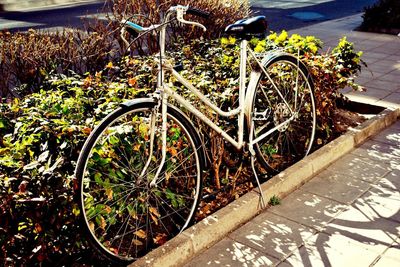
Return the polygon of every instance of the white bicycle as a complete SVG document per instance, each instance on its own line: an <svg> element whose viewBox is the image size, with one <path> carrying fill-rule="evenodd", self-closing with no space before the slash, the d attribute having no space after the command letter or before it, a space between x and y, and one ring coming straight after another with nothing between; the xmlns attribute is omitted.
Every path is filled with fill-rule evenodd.
<svg viewBox="0 0 400 267"><path fill-rule="evenodd" d="M238 107L224 112L176 71L165 55L166 29L172 20L206 29L201 23L185 20L185 14L207 17L206 12L184 6L174 6L168 10L162 23L145 28L130 21L123 21L122 35L127 31L140 36L153 30L160 34L160 52L158 56L158 85L152 97L136 99L123 104L109 115L92 131L81 152L76 169L76 174L80 188L80 205L86 228L93 244L103 255L114 262L129 263L180 233L191 224L201 198L202 186L202 174L205 164L204 146L198 132L188 117L178 108L169 103L170 98L201 120L239 150L248 150L251 155L251 162L258 185L258 180L254 165L255 159L266 171L286 167L309 153L313 143L316 124L316 115L312 81L305 65L296 57L281 51L272 51L263 55L262 59L248 47L248 38L266 32L265 17L259 16L240 20L226 28L226 33L240 39L240 82ZM231 136L196 108L165 81L167 72L171 75L206 105L222 117L237 117L237 136ZM256 63L249 77L246 76L247 63L250 59Z"/></svg>

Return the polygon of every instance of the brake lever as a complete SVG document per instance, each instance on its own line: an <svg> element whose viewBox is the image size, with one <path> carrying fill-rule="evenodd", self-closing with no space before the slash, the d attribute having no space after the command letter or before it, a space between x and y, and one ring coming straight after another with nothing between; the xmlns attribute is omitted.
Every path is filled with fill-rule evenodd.
<svg viewBox="0 0 400 267"><path fill-rule="evenodd" d="M182 8L179 8L176 10L177 14L177 20L182 23L185 24L193 25L198 27L202 28L204 32L207 30L205 26L200 23L192 21L188 21L183 17L187 8L182 6Z"/></svg>
<svg viewBox="0 0 400 267"><path fill-rule="evenodd" d="M204 32L207 30L205 26L197 22L189 21L185 20L184 18L180 19L178 17L178 21L182 23L196 26L202 28Z"/></svg>

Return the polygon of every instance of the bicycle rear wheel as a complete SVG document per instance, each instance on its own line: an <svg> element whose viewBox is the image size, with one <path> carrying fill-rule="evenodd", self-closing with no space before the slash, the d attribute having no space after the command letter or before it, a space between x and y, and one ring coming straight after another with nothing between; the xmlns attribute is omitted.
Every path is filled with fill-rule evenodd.
<svg viewBox="0 0 400 267"><path fill-rule="evenodd" d="M310 151L313 143L316 127L316 111L312 80L306 67L296 58L287 54L282 54L271 59L264 65L268 75L262 72L259 78L255 91L253 99L253 106L251 117L254 124L253 140L262 139L254 145L257 157L262 166L269 172L276 173L286 168L307 155Z"/></svg>
<svg viewBox="0 0 400 267"><path fill-rule="evenodd" d="M155 104L152 100L147 100L131 105L120 107L104 119L91 134L84 146L78 161L76 172L76 176L79 181L80 199L80 204L85 226L94 247L108 259L116 263L128 263L144 255L154 248L164 243L185 229L191 222L200 198L202 181L201 175L204 159L199 150L200 146L199 138L190 122L177 110L169 107L167 117L167 151L166 160L164 164L156 186L149 186L160 165L162 149L161 126L161 116L153 116ZM150 156L151 122L152 118L156 120L154 131L154 147ZM143 169L150 157L150 163L145 174L141 175Z"/></svg>

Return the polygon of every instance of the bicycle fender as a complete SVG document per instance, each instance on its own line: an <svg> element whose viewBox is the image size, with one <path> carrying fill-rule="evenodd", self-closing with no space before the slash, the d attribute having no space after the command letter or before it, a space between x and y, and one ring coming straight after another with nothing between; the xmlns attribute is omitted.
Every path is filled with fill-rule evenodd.
<svg viewBox="0 0 400 267"><path fill-rule="evenodd" d="M128 108L139 103L149 102L150 103L154 103L154 104L156 103L154 99L150 98L139 98L131 100L121 103L120 106L123 108Z"/></svg>

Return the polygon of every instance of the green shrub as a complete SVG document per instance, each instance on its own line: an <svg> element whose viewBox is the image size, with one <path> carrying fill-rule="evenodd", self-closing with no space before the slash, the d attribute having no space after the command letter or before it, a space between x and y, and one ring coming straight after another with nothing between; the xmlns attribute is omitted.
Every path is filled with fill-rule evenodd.
<svg viewBox="0 0 400 267"><path fill-rule="evenodd" d="M79 234L79 210L74 197L74 190L77 186L73 176L76 159L83 144L95 123L116 107L123 97L133 98L137 92L121 83L104 82L99 76L89 76L85 78L54 78L49 88L21 100L15 99L11 104L1 104L0 125L0 185L1 198L0 219L1 225L0 236L2 251L1 258L6 258L18 265L31 265L44 261L48 263L58 264L63 257L76 254L87 248L84 238Z"/></svg>
<svg viewBox="0 0 400 267"><path fill-rule="evenodd" d="M288 52L299 56L308 67L311 73L314 82L317 111L317 142L319 146L328 142L338 134L336 129L334 129L334 114L336 110L336 100L341 97L340 90L350 86L353 90L362 91L364 88L354 82L354 78L358 75L361 70L361 64L366 64L361 60L362 52L355 52L353 44L347 41L346 37L343 37L335 48L328 54L319 54L318 52L322 45L321 41L313 36L309 36L303 37L297 34L289 36L285 30L280 33L273 33L268 36L266 40L252 40L251 43L256 51L261 52L271 50L269 49L283 48Z"/></svg>
<svg viewBox="0 0 400 267"><path fill-rule="evenodd" d="M400 2L397 0L380 0L372 6L365 8L363 16L363 21L360 27L362 30L371 31L381 31L396 34L400 33Z"/></svg>

